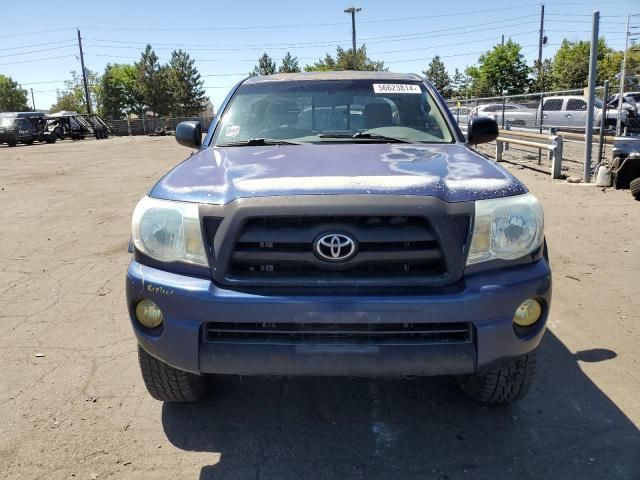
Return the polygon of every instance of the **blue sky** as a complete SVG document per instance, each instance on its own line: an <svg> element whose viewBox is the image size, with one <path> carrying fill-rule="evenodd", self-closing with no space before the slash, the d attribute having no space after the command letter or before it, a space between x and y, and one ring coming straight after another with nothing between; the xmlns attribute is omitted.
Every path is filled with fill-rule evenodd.
<svg viewBox="0 0 640 480"><path fill-rule="evenodd" d="M0 22L0 73L12 77L26 88L34 88L36 108L49 108L56 98L56 88L62 87L71 70L81 71L78 55L76 27L81 28L87 68L101 73L107 63L134 63L147 42L151 43L162 61L167 61L173 48L182 48L190 53L204 79L207 92L216 107L234 84L253 68L258 57L265 51L278 61L288 51L299 58L301 66L323 57L326 52L334 53L337 45L349 48L351 44L350 17L342 11L352 5L363 9L357 16L358 45L365 43L371 58L384 61L391 71L420 73L434 55L440 55L449 71L474 64L480 54L500 42L502 34L521 44L526 58L531 63L537 55L540 2L519 0L436 2L423 0L347 1L325 0L317 2L254 1L212 1L188 3L164 0L134 1L86 2L74 8L52 8L51 2L37 0L29 3L28 9L22 2L4 2ZM544 49L544 58L552 57L563 37L572 40L589 39L592 11L599 10L601 14L600 30L610 46L620 50L624 47L625 15L640 13L640 3L636 0L552 0L545 2L545 31L550 43ZM640 26L640 15L633 23Z"/></svg>

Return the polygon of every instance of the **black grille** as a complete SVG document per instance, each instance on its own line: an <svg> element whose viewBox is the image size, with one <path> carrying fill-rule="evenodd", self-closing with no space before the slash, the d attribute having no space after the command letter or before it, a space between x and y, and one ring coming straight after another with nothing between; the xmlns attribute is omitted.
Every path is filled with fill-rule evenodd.
<svg viewBox="0 0 640 480"><path fill-rule="evenodd" d="M237 238L231 257L227 277L240 280L279 279L294 277L299 280L360 280L382 278L412 278L443 275L446 271L446 260L435 232L426 218L415 216L297 216L293 217L277 217L251 218L245 224ZM321 260L314 253L314 242L321 234L335 233L347 234L358 242L358 253L350 260L340 263L334 263Z"/></svg>
<svg viewBox="0 0 640 480"><path fill-rule="evenodd" d="M290 342L356 343L360 342L367 343L411 342L423 344L432 343L462 343L471 341L471 329L468 323L434 323L430 324L408 323L393 324L389 323L350 323L346 324L338 323L246 323L224 322L210 322L205 324L204 338L206 342L265 342L269 343Z"/></svg>

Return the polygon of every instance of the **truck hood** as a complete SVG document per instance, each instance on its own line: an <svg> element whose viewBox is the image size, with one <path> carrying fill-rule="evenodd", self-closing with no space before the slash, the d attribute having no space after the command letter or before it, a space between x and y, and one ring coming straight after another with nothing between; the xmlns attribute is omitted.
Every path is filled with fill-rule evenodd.
<svg viewBox="0 0 640 480"><path fill-rule="evenodd" d="M226 204L238 198L295 195L326 195L385 194L434 196L448 202L459 202L509 196L526 193L527 189L514 177L500 166L460 144L432 145L400 144L361 144L306 144L302 145L207 148L190 157L172 170L153 187L149 196L163 199L212 204Z"/></svg>

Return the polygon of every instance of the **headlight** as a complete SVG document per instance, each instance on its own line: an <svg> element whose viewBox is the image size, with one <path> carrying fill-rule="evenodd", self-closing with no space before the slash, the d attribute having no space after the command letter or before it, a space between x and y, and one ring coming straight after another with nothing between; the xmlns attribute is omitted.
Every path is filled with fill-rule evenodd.
<svg viewBox="0 0 640 480"><path fill-rule="evenodd" d="M536 198L530 194L495 199L475 201L475 221L472 241L466 265L497 259L513 260L522 257L533 252L541 246L544 234L543 230L544 218L542 209Z"/></svg>
<svg viewBox="0 0 640 480"><path fill-rule="evenodd" d="M145 196L135 208L132 221L132 237L136 248L143 253L157 260L164 262L182 262L200 265L208 266L207 256L204 249L197 204L162 200L155 199Z"/></svg>

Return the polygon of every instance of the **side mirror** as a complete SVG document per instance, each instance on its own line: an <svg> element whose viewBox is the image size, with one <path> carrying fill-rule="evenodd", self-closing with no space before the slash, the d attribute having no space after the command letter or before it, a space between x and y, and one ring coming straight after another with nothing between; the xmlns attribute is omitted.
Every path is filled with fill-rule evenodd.
<svg viewBox="0 0 640 480"><path fill-rule="evenodd" d="M478 116L470 119L468 125L467 139L470 144L480 144L494 141L498 136L499 132L497 123L493 118Z"/></svg>
<svg viewBox="0 0 640 480"><path fill-rule="evenodd" d="M196 148L200 146L202 141L202 129L200 121L186 121L178 124L176 128L175 135L176 141L181 145L191 148Z"/></svg>

